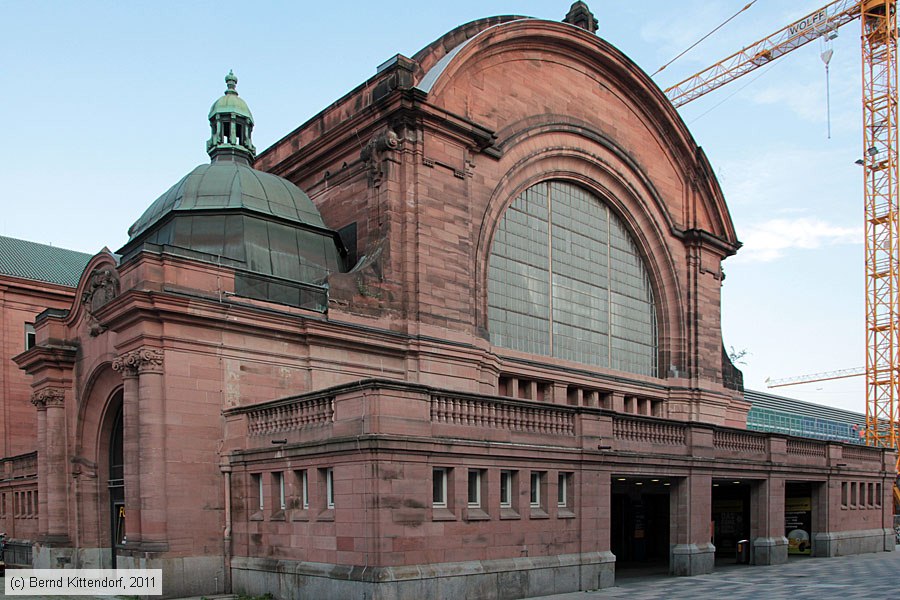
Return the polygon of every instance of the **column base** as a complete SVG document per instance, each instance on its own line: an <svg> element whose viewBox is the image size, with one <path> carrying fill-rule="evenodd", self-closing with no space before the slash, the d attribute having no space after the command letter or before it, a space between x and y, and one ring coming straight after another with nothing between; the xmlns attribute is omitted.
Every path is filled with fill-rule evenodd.
<svg viewBox="0 0 900 600"><path fill-rule="evenodd" d="M757 565L771 565L786 564L788 557L788 539L783 537L761 537L755 538L752 542L752 550L751 563Z"/></svg>
<svg viewBox="0 0 900 600"><path fill-rule="evenodd" d="M670 574L677 576L691 576L711 573L714 569L715 557L715 546L710 543L702 543L698 544L678 544L671 547Z"/></svg>

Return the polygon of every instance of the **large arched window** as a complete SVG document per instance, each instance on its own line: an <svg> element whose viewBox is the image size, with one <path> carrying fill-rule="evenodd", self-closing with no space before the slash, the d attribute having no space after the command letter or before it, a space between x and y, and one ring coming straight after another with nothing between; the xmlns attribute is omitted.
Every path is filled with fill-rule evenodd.
<svg viewBox="0 0 900 600"><path fill-rule="evenodd" d="M620 220L603 202L582 188L565 182L552 181L540 183L524 191L504 213L496 233L489 261L488 282L488 320L492 343L502 347L646 375L657 375L656 311L648 274L636 246Z"/></svg>

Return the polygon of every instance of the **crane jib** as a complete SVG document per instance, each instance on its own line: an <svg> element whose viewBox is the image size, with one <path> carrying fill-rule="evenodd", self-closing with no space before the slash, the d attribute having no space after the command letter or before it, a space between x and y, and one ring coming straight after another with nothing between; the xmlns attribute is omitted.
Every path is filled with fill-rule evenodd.
<svg viewBox="0 0 900 600"><path fill-rule="evenodd" d="M809 15L789 26L789 31L792 36L805 31L807 29L826 22L828 18L826 9L823 9L813 15Z"/></svg>

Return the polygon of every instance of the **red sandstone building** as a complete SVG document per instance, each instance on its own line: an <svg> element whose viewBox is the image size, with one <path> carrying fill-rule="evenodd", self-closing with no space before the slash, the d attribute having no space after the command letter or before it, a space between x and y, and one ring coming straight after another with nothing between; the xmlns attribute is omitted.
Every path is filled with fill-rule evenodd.
<svg viewBox="0 0 900 600"><path fill-rule="evenodd" d="M44 311L35 323L37 345L14 359L32 379L38 473L35 567L162 567L168 596L224 591L324 598L520 597L612 585L617 568L656 562L676 575L707 574L738 539L751 539L753 564L784 563L791 549L821 556L893 550L890 489L895 456L883 450L748 431L739 373L722 352L719 308L722 264L740 245L713 171L674 108L642 70L597 35L593 16L579 1L562 23L519 17L492 17L458 27L410 58L398 55L380 66L373 77L257 157L251 139L253 118L229 74L227 92L211 108L210 164L198 167L156 200L132 226L128 243L115 255L103 252L89 260L69 309ZM806 537L786 538L786 518L803 521Z"/></svg>

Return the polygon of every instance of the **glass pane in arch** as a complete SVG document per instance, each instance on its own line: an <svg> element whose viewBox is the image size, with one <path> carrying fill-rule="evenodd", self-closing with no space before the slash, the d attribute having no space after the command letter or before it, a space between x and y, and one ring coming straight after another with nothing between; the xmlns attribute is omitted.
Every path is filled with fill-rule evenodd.
<svg viewBox="0 0 900 600"><path fill-rule="evenodd" d="M618 217L602 202L588 191L567 182L553 181L538 184L522 193L505 212L496 232L488 267L488 322L492 343L502 347L636 373L657 375L657 341L655 304L648 274L637 246Z"/></svg>

